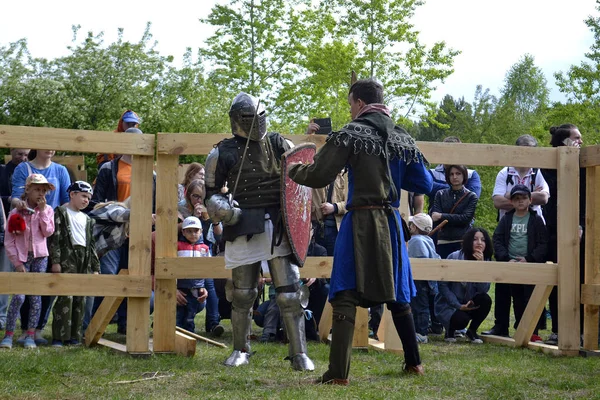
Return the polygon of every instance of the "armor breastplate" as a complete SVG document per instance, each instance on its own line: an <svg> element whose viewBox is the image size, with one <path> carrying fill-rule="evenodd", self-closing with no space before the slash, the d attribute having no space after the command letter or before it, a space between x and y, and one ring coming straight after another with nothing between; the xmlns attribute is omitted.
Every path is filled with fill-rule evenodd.
<svg viewBox="0 0 600 400"><path fill-rule="evenodd" d="M239 160L228 172L227 180L230 190L233 190L240 168L242 169L237 187L235 191L235 199L239 204L240 208L263 208L280 206L280 162L270 140L266 138L261 141L249 141L246 157L242 162L245 140L228 141L220 151L235 151ZM236 148L231 148L232 144Z"/></svg>

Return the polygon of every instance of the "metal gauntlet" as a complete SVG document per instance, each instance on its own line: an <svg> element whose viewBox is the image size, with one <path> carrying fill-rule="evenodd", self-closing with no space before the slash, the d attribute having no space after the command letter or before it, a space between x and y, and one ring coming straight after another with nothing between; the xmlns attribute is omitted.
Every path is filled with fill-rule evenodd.
<svg viewBox="0 0 600 400"><path fill-rule="evenodd" d="M224 225L234 225L238 223L241 217L242 211L238 206L237 202L232 199L231 196L227 197L220 194L216 194L207 199L205 202L209 216L214 223L223 222Z"/></svg>

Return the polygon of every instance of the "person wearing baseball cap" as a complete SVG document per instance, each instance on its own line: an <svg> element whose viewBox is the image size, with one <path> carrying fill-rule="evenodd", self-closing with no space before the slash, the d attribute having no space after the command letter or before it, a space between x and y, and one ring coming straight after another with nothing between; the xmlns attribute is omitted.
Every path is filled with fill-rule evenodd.
<svg viewBox="0 0 600 400"><path fill-rule="evenodd" d="M117 129L113 132L126 132L130 128L138 128L141 121L137 113L130 109L127 109L122 115L118 122ZM105 163L113 160L119 156L118 154L97 154L96 158L97 160L97 164L98 170Z"/></svg>
<svg viewBox="0 0 600 400"><path fill-rule="evenodd" d="M420 213L413 216L409 217L409 226L411 238L408 242L408 256L413 258L441 259L435 250L435 245L432 238L428 234L432 231L433 223L432 219L428 214ZM436 281L421 281L415 280L415 285L417 289L417 295L411 300L411 305L417 339L418 343L428 343L428 330L430 318L429 297L437 295L438 289Z"/></svg>
<svg viewBox="0 0 600 400"><path fill-rule="evenodd" d="M176 298L177 302L176 319L176 325L191 332L195 331L194 317L205 308L208 292L205 287L204 279L177 279L177 291ZM210 257L209 247L203 243L202 224L200 220L194 216L189 216L182 222L182 232L178 241L178 257Z"/></svg>
<svg viewBox="0 0 600 400"><path fill-rule="evenodd" d="M497 261L521 263L542 263L546 261L548 242L548 236L544 220L531 207L531 191L526 185L518 184L510 190L510 200L513 206L513 210L509 211L501 218L493 236L494 249ZM534 285L510 284L510 293L513 297L516 325L520 322L526 306L533 291ZM531 338L531 342L542 342L542 338L537 334L542 320L541 317Z"/></svg>
<svg viewBox="0 0 600 400"><path fill-rule="evenodd" d="M94 220L81 211L87 208L91 199L93 191L91 185L84 181L75 181L67 189L70 198L68 203L56 208L54 218L55 232L49 239L51 273L59 273L98 274L100 270L100 263L95 248L95 242L93 234ZM65 345L79 345L81 341L81 331L85 308L85 297L79 296L59 296L53 309L52 334L53 338L52 347L61 347ZM93 305L91 300L89 306Z"/></svg>

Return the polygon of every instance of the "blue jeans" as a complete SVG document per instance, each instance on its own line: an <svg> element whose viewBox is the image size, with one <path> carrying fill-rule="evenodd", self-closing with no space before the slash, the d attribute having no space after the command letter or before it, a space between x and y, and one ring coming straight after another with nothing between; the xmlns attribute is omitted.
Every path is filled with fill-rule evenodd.
<svg viewBox="0 0 600 400"><path fill-rule="evenodd" d="M198 303L197 297L192 294L190 289L177 289L184 293L187 301L187 304L184 306L177 305L176 312L176 325L182 328L191 332L195 332L195 324L194 320L197 314L203 310L207 302Z"/></svg>
<svg viewBox="0 0 600 400"><path fill-rule="evenodd" d="M9 295L0 295L0 326L3 330L6 326L6 320L9 301ZM6 255L5 248L3 245L0 245L0 272L12 272L12 266L8 259Z"/></svg>
<svg viewBox="0 0 600 400"><path fill-rule="evenodd" d="M121 249L115 249L108 252L100 258L100 274L116 275L119 271L119 264L121 256ZM89 297L89 299L93 299L90 304L86 304L83 321L83 330L86 330L91 320L104 298L105 297Z"/></svg>
<svg viewBox="0 0 600 400"><path fill-rule="evenodd" d="M205 279L205 287L208 293L206 305L205 328L206 332L211 332L214 327L220 323L219 300L215 288L214 279Z"/></svg>
<svg viewBox="0 0 600 400"><path fill-rule="evenodd" d="M411 304L415 326L415 331L421 335L427 336L430 318L429 297L437 294L437 281L414 281L417 291L416 296L412 299Z"/></svg>

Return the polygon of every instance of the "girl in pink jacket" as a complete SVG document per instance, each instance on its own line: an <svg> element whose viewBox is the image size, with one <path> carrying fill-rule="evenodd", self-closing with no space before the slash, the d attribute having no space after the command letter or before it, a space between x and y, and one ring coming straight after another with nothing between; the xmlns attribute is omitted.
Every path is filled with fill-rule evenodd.
<svg viewBox="0 0 600 400"><path fill-rule="evenodd" d="M46 272L49 252L46 243L46 238L52 235L54 231L54 216L53 209L46 204L46 195L48 191L55 190L54 185L50 184L42 174L32 174L27 178L24 192L22 198L27 206L13 209L9 215L5 236L5 244L6 252L16 272ZM5 337L0 343L0 348L12 348L14 331L19 312L24 300L25 296L15 294L12 299L8 310ZM24 348L36 348L34 337L36 327L40 318L41 302L41 296L30 296L31 301L27 334L24 344Z"/></svg>

